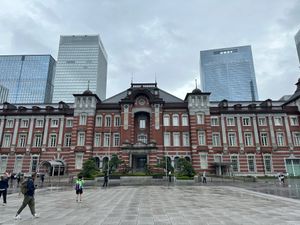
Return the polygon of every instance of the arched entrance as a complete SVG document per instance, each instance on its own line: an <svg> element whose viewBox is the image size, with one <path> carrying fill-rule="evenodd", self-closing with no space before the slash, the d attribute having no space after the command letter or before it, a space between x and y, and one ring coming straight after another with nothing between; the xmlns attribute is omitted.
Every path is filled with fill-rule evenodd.
<svg viewBox="0 0 300 225"><path fill-rule="evenodd" d="M45 161L41 162L39 169L39 173L48 174L50 176L63 176L65 173L65 166L64 162L63 162L59 160L51 160L49 161Z"/></svg>

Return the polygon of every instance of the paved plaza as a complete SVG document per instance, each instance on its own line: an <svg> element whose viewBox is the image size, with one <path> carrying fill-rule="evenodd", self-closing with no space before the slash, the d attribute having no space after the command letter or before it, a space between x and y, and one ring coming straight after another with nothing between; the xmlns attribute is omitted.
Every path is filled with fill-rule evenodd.
<svg viewBox="0 0 300 225"><path fill-rule="evenodd" d="M16 221L13 218L18 208L21 204L23 197L15 193L8 196L8 202L7 206L0 206L0 224L10 225L11 224L80 225L84 224L89 225L101 224L106 225L200 225L215 225L219 224L238 225L243 224L251 225L255 224L259 225L300 224L300 200L286 198L259 193L235 187L215 186L118 186L105 189L99 188L93 188L84 190L83 202L79 203L75 201L75 192L69 188L65 190L48 190L42 189L37 191L36 196L36 209L41 218L32 219L28 207L21 212L22 219Z"/></svg>

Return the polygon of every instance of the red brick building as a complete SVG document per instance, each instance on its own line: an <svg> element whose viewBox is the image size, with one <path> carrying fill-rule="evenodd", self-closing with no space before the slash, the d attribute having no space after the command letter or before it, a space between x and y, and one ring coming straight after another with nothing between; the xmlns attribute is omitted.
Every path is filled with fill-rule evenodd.
<svg viewBox="0 0 300 225"><path fill-rule="evenodd" d="M0 109L0 173L5 171L18 172L33 172L48 168L49 175L66 174L76 174L82 167L83 161L91 157L95 158L100 169L113 154L117 154L126 164L136 171L142 170L146 164L151 166L155 165L167 155L176 169L178 159L183 157L191 161L193 166L197 172L206 171L210 173L238 175L272 175L281 172L287 172L291 175L300 175L300 127L299 123L300 97L300 82L298 82L296 93L287 101L273 101L269 99L265 101L247 102L231 102L224 100L220 102L209 102L210 93L203 93L198 88L187 94L184 100L178 98L158 88L156 83L132 83L129 89L103 101L90 91L74 95L75 104L67 104L63 102L49 105L13 105L5 102Z"/></svg>

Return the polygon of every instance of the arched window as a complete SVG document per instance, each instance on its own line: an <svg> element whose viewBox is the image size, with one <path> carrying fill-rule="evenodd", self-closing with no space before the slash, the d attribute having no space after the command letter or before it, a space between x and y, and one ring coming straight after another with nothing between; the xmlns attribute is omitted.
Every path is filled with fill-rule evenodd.
<svg viewBox="0 0 300 225"><path fill-rule="evenodd" d="M187 114L183 114L182 117L182 126L188 126L188 118Z"/></svg>
<svg viewBox="0 0 300 225"><path fill-rule="evenodd" d="M163 122L164 126L170 126L170 116L167 114L165 114L163 118Z"/></svg>
<svg viewBox="0 0 300 225"><path fill-rule="evenodd" d="M179 126L179 118L178 114L174 114L172 118L172 122L173 126Z"/></svg>

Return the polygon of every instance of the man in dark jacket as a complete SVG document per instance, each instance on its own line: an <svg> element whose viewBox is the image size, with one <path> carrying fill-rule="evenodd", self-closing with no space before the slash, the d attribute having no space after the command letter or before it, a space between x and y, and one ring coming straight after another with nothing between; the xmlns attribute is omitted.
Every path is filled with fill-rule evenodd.
<svg viewBox="0 0 300 225"><path fill-rule="evenodd" d="M21 219L20 214L24 208L28 205L30 209L31 213L34 218L37 218L38 216L35 211L35 201L34 197L35 189L34 180L35 176L30 177L29 176L25 182L24 180L26 187L27 191L26 192L24 195L24 199L22 204L17 213L15 217L15 219ZM22 184L23 186L23 183Z"/></svg>
<svg viewBox="0 0 300 225"><path fill-rule="evenodd" d="M8 178L4 176L1 176L0 181L0 199L3 194L3 205L4 207L7 203L6 199L7 197L7 190L9 186L8 183Z"/></svg>

